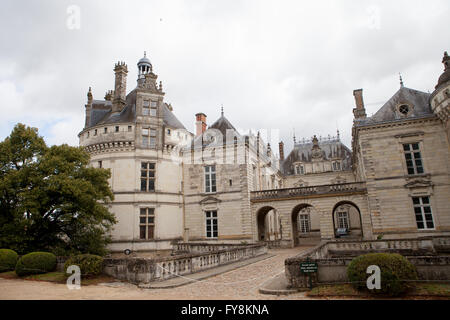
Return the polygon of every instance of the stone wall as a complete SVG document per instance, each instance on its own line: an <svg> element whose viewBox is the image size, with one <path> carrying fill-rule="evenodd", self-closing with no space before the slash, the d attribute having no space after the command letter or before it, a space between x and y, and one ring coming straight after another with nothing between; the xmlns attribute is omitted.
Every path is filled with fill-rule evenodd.
<svg viewBox="0 0 450 320"><path fill-rule="evenodd" d="M204 244L187 244L183 247L181 243L179 249L191 250L191 253L182 254L170 257L152 259L140 258L110 259L105 259L104 264L104 273L121 280L125 280L134 283L148 283L154 281L160 281L179 276L182 276L243 260L249 259L267 253L267 246L263 245L221 245L211 246Z"/></svg>
<svg viewBox="0 0 450 320"><path fill-rule="evenodd" d="M315 262L318 266L318 273L312 274L312 282L314 286L321 283L328 283L345 282L349 281L347 275L347 267L354 257L367 253L378 252L398 253L406 256L409 261L416 266L419 278L422 280L450 280L450 274L450 237L431 237L419 239L397 239L365 241L336 241L324 242L317 246L297 256L290 258L285 261L285 272L290 288L308 288L308 277L300 271L300 263L305 262Z"/></svg>

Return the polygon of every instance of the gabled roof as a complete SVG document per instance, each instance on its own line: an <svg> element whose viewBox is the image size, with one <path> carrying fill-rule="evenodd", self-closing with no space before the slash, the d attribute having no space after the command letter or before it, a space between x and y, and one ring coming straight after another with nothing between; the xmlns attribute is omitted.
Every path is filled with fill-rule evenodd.
<svg viewBox="0 0 450 320"><path fill-rule="evenodd" d="M433 115L429 102L430 94L412 89L402 86L373 116L363 119L358 122L358 125L367 125L386 122L397 121L408 119L427 117ZM398 107L405 104L409 106L410 112L406 115L399 112Z"/></svg>
<svg viewBox="0 0 450 320"><path fill-rule="evenodd" d="M220 146L230 141L226 140L231 138L227 136L227 130L232 130L234 136L241 137L239 133L227 118L222 114L221 117L212 124L208 128L204 133L194 138L193 144L196 146L202 145L204 147L211 147ZM218 140L215 133L211 129L219 130L222 135L222 141Z"/></svg>

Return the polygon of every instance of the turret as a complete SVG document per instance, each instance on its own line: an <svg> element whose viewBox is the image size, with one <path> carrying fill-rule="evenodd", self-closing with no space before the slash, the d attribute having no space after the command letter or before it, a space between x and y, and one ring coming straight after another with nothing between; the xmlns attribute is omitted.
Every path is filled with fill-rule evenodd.
<svg viewBox="0 0 450 320"><path fill-rule="evenodd" d="M444 52L444 56L442 62L444 65L444 71L439 78L435 90L431 95L430 100L431 107L433 111L442 122L445 128L447 135L448 142L450 143L450 126L449 122L450 108L450 58L447 52Z"/></svg>

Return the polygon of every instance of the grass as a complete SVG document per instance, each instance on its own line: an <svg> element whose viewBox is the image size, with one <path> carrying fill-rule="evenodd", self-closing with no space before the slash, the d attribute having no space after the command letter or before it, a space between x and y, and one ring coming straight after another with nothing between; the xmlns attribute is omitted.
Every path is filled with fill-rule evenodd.
<svg viewBox="0 0 450 320"><path fill-rule="evenodd" d="M30 275L22 277L18 277L14 270L8 272L0 273L0 278L7 279L18 279L36 281L43 281L55 283L66 284L66 278L64 273L60 272L51 272L43 274ZM100 283L111 282L115 281L115 279L109 276L103 275L100 275L92 277L81 277L81 285L96 285Z"/></svg>
<svg viewBox="0 0 450 320"><path fill-rule="evenodd" d="M316 297L344 296L363 297L382 297L379 295L371 295L370 293L356 290L349 284L338 284L334 285L321 285L314 288L307 293L307 296ZM414 284L414 289L413 289L403 297L412 297L416 296L425 297L441 297L450 298L450 283L434 282L419 282Z"/></svg>

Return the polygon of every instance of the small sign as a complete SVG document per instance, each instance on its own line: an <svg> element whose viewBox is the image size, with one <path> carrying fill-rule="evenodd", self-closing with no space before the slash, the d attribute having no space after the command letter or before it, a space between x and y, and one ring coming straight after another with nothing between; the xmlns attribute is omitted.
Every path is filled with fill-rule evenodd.
<svg viewBox="0 0 450 320"><path fill-rule="evenodd" d="M318 269L318 267L317 263L311 262L305 262L300 264L300 269L302 273L316 273Z"/></svg>

